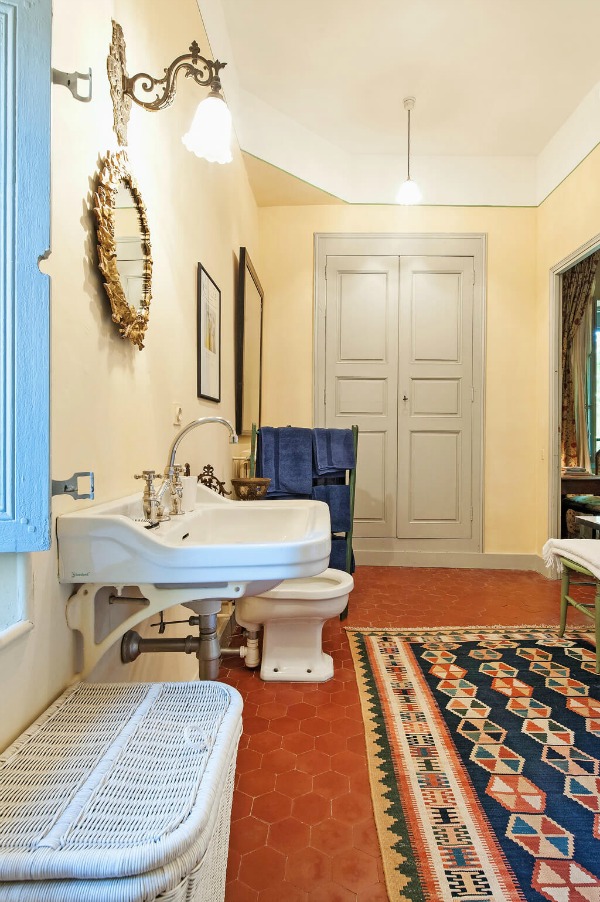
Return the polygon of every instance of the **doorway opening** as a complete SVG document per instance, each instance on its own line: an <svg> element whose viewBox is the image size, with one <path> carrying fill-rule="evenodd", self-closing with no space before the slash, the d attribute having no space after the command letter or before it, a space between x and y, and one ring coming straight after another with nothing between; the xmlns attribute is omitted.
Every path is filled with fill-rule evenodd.
<svg viewBox="0 0 600 902"><path fill-rule="evenodd" d="M574 538L580 536L584 523L581 517L600 515L600 256L599 241L598 236L551 270L551 428L549 488L549 533L551 537Z"/></svg>

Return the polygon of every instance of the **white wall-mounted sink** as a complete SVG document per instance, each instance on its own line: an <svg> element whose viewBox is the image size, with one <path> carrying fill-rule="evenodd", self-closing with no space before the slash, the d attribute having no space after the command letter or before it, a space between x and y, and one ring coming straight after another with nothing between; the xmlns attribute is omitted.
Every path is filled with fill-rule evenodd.
<svg viewBox="0 0 600 902"><path fill-rule="evenodd" d="M59 516L57 524L60 582L112 585L130 585L151 584L162 587L205 586L236 583L243 585L233 595L254 594L287 578L314 575L327 569L330 550L330 522L328 506L320 502L307 500L288 500L245 502L228 500L199 484L195 510L149 528L144 524L140 494Z"/></svg>

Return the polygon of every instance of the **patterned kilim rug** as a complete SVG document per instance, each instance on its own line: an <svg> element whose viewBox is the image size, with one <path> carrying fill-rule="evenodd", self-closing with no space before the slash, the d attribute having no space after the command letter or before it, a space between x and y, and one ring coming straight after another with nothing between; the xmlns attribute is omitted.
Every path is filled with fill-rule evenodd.
<svg viewBox="0 0 600 902"><path fill-rule="evenodd" d="M390 901L435 902L454 900L600 902L600 677L595 675L595 652L588 632L570 631L560 640L554 627L464 627L452 628L386 630L348 629L361 695L374 807Z"/></svg>

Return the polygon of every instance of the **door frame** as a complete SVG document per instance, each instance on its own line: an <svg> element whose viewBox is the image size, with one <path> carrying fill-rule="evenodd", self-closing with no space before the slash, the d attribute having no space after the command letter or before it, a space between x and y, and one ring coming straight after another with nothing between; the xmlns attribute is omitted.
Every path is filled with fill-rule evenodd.
<svg viewBox="0 0 600 902"><path fill-rule="evenodd" d="M554 265L549 272L549 392L548 485L548 511L547 538L560 538L561 530L561 483L561 411L562 389L562 277L565 272L600 248L600 232Z"/></svg>
<svg viewBox="0 0 600 902"><path fill-rule="evenodd" d="M362 563L401 564L428 566L478 566L475 562L484 549L484 503L485 413L486 314L487 259L487 235L483 233L314 233L314 325L313 348L313 414L315 427L325 426L325 367L326 289L325 269L327 257L335 255L434 256L473 256L475 272L473 326L473 386L477 402L473 411L472 454L474 476L473 487L478 499L473 505L473 535L471 540L381 540L378 550L374 546L379 540L360 540L360 544L372 544L371 550L365 549L360 556Z"/></svg>

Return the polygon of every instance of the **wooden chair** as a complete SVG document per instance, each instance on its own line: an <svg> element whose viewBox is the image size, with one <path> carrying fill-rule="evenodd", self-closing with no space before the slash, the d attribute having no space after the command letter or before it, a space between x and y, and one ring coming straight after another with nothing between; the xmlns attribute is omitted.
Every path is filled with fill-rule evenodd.
<svg viewBox="0 0 600 902"><path fill-rule="evenodd" d="M570 604L586 616L595 621L596 663L595 673L600 674L600 581L588 570L582 566L564 557L560 557L562 568L561 599L559 636L563 636L565 632L568 608ZM586 603L577 602L569 593L572 586L595 586L595 593L594 602ZM586 579L572 581L573 573L581 574ZM592 607L594 611L589 610Z"/></svg>

